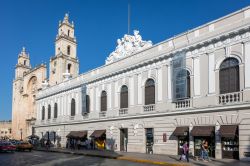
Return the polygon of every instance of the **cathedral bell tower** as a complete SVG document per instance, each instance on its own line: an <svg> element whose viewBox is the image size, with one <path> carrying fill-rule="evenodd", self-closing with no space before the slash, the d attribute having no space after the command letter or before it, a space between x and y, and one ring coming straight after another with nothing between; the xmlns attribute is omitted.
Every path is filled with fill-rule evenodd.
<svg viewBox="0 0 250 166"><path fill-rule="evenodd" d="M54 85L62 82L70 78L78 76L79 70L79 64L77 56L77 44L76 39L74 35L74 24L73 22L69 23L69 15L65 13L65 16L62 22L61 21L59 22L58 33L56 37L55 46L55 56L50 59L50 76L49 83L50 85Z"/></svg>
<svg viewBox="0 0 250 166"><path fill-rule="evenodd" d="M25 47L23 47L21 52L18 57L18 62L16 66L15 75L15 79L22 78L23 78L23 77L27 71L28 72L31 69L30 60L28 53L26 51Z"/></svg>

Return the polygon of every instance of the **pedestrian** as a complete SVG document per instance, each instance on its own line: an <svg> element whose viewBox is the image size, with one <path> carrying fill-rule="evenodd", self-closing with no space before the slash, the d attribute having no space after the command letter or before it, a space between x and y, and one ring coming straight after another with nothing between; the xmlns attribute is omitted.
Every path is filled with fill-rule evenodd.
<svg viewBox="0 0 250 166"><path fill-rule="evenodd" d="M209 157L209 153L208 155L209 151L209 147L208 142L209 141L205 140L204 145L204 159L208 159L206 160L211 161Z"/></svg>
<svg viewBox="0 0 250 166"><path fill-rule="evenodd" d="M77 149L80 150L81 142L79 138L77 141Z"/></svg>
<svg viewBox="0 0 250 166"><path fill-rule="evenodd" d="M183 144L182 149L182 153L179 160L181 161L182 160L187 160L185 161L189 162L189 147L187 141Z"/></svg>
<svg viewBox="0 0 250 166"><path fill-rule="evenodd" d="M69 148L69 139L67 139L66 144L66 148Z"/></svg>
<svg viewBox="0 0 250 166"><path fill-rule="evenodd" d="M50 140L47 140L46 145L46 150L48 151L50 148Z"/></svg>
<svg viewBox="0 0 250 166"><path fill-rule="evenodd" d="M204 139L201 143L200 148L200 156L202 160L202 161L207 162L209 161L207 160L210 160L208 156L208 142L205 140Z"/></svg>

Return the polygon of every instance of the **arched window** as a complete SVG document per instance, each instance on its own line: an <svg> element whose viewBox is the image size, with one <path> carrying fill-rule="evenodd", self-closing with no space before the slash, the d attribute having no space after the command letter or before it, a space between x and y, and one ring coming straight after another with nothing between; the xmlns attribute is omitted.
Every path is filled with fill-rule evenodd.
<svg viewBox="0 0 250 166"><path fill-rule="evenodd" d="M71 103L71 116L75 116L75 100L76 99L72 98Z"/></svg>
<svg viewBox="0 0 250 166"><path fill-rule="evenodd" d="M42 110L42 120L45 120L45 107L43 105Z"/></svg>
<svg viewBox="0 0 250 166"><path fill-rule="evenodd" d="M67 67L68 71L68 73L71 73L71 64L69 63Z"/></svg>
<svg viewBox="0 0 250 166"><path fill-rule="evenodd" d="M101 96L101 111L107 111L107 95L106 91L102 91Z"/></svg>
<svg viewBox="0 0 250 166"><path fill-rule="evenodd" d="M239 86L239 62L237 59L233 58L228 58L224 60L220 66L219 76L220 90L220 94L235 92L239 91L240 87Z"/></svg>
<svg viewBox="0 0 250 166"><path fill-rule="evenodd" d="M68 36L70 36L70 30L68 30Z"/></svg>
<svg viewBox="0 0 250 166"><path fill-rule="evenodd" d="M55 103L54 106L54 118L57 118L58 111L56 110L58 110L57 105L57 103Z"/></svg>
<svg viewBox="0 0 250 166"><path fill-rule="evenodd" d="M128 87L125 85L124 84L121 88L120 99L120 108L128 108Z"/></svg>
<svg viewBox="0 0 250 166"><path fill-rule="evenodd" d="M149 79L146 81L145 88L145 105L155 104L155 83L153 79Z"/></svg>
<svg viewBox="0 0 250 166"><path fill-rule="evenodd" d="M51 119L51 105L48 105L48 119Z"/></svg>
<svg viewBox="0 0 250 166"><path fill-rule="evenodd" d="M24 60L24 65L26 65L26 60Z"/></svg>
<svg viewBox="0 0 250 166"><path fill-rule="evenodd" d="M89 95L86 95L86 112L89 113L90 111L90 99Z"/></svg>
<svg viewBox="0 0 250 166"><path fill-rule="evenodd" d="M67 46L67 54L70 55L70 46Z"/></svg>

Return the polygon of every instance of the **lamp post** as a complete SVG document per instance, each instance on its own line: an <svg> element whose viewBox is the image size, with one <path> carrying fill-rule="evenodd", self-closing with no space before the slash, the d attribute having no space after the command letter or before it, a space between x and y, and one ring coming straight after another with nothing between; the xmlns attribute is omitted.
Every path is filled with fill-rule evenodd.
<svg viewBox="0 0 250 166"><path fill-rule="evenodd" d="M22 142L22 127L20 130L21 139L20 139Z"/></svg>

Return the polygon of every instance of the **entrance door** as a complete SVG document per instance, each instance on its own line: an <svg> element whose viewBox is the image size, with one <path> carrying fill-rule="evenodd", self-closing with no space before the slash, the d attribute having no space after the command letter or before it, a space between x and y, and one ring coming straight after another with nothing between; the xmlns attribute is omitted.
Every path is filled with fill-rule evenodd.
<svg viewBox="0 0 250 166"><path fill-rule="evenodd" d="M208 145L208 153L209 157L215 157L215 139L214 135L210 137L194 137L194 145L195 143L194 147L195 153L194 151L195 155L196 156L200 156L201 150L201 145L203 141L207 141Z"/></svg>
<svg viewBox="0 0 250 166"><path fill-rule="evenodd" d="M120 129L120 151L126 151L127 153L127 149L128 135L128 129L126 128L122 129Z"/></svg>
<svg viewBox="0 0 250 166"><path fill-rule="evenodd" d="M147 128L145 129L146 139L146 153L153 154L153 150L154 136L153 128Z"/></svg>

